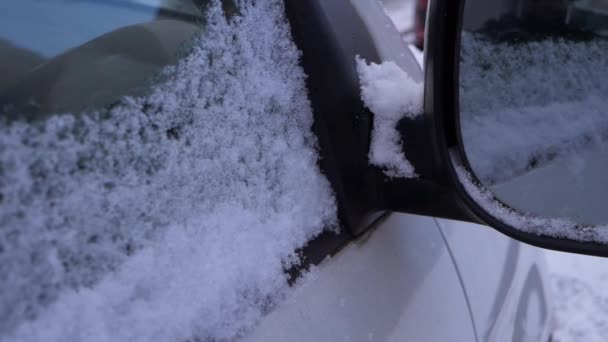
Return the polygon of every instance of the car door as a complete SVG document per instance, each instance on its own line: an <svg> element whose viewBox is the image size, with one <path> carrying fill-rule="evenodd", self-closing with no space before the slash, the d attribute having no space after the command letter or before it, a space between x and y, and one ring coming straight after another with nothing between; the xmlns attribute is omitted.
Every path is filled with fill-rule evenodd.
<svg viewBox="0 0 608 342"><path fill-rule="evenodd" d="M547 271L543 252L538 248L526 245L483 226L451 220L436 219L438 225L454 258L457 271L461 277L471 310L479 341L549 341L550 329L551 305Z"/></svg>
<svg viewBox="0 0 608 342"><path fill-rule="evenodd" d="M314 268L314 272L297 282L294 290L285 301L265 316L251 334L244 337L244 341L477 341L466 298L450 252L433 218L401 214L391 214L376 225L373 230Z"/></svg>

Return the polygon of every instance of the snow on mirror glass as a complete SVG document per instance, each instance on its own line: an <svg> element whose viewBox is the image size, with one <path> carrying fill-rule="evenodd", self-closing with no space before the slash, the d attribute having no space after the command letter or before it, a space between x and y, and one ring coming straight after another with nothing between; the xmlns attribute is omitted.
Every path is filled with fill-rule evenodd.
<svg viewBox="0 0 608 342"><path fill-rule="evenodd" d="M604 13L581 1L569 2L547 1L527 2L525 6L518 6L517 2L475 0L467 2L464 16L460 60L460 122L463 146L468 162L479 181L502 202L525 215L566 220L583 226L608 225L608 211L605 204L608 199L608 43L607 37L608 19Z"/></svg>
<svg viewBox="0 0 608 342"><path fill-rule="evenodd" d="M312 115L305 87L305 76L298 64L300 54L291 40L281 0L239 0L237 12L228 20L219 1L211 1L198 25L181 58L155 76L152 84L136 96L125 97L101 109L30 116L15 120L16 107L6 108L9 113L0 118L0 341L191 341L232 340L248 330L287 293L288 287L284 269L299 261L295 251L325 228L335 226L335 203L328 183L317 167L316 139L311 131Z"/></svg>

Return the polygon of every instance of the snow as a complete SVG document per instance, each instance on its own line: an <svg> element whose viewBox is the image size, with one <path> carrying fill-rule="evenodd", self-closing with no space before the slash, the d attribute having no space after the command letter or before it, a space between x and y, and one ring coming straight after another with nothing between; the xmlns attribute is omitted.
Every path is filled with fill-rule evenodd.
<svg viewBox="0 0 608 342"><path fill-rule="evenodd" d="M193 43L189 53L176 65L165 69L147 96L126 98L109 109L84 115L60 114L38 122L0 122L0 333L0 341L166 341L234 339L249 329L289 292L284 269L299 261L294 251L324 229L336 225L336 209L330 186L318 169L315 136L311 133L312 115L305 87L305 76L298 64L299 54L291 39L280 0L241 0L241 16L228 23L221 12L219 1L214 1L208 12L205 27Z"/></svg>
<svg viewBox="0 0 608 342"><path fill-rule="evenodd" d="M374 115L372 138L369 154L370 163L384 169L385 174L391 177L400 177L411 178L417 176L413 167L403 154L401 136L397 129L398 122L404 118L412 119L422 114L423 110L423 87L422 82L416 82L394 62L386 61L380 64L368 63L363 59L357 56L356 60L358 74L360 79L362 100Z"/></svg>
<svg viewBox="0 0 608 342"><path fill-rule="evenodd" d="M608 136L608 116L604 114L608 104L605 95L608 91L608 61L604 53L608 47L608 42L601 40L579 42L556 39L514 44L492 42L478 35L464 33L462 37L460 93L460 110L463 141L468 158L477 176L487 185L508 180L527 171L532 161L543 164L556 156L563 156L574 153L590 144L598 144L604 142Z"/></svg>
<svg viewBox="0 0 608 342"><path fill-rule="evenodd" d="M603 342L608 340L608 259L604 258L587 256L551 251L545 251L551 276L554 321L554 342Z"/></svg>

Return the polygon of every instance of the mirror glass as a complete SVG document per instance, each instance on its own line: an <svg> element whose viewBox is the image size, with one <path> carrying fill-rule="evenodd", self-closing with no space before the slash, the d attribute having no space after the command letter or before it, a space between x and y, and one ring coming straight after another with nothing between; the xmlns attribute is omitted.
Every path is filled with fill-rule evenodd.
<svg viewBox="0 0 608 342"><path fill-rule="evenodd" d="M521 212L547 217L566 218L585 225L608 224L608 114L608 0L466 0L461 38L459 91L460 121L462 144L470 167L482 184L493 192L498 199Z"/></svg>

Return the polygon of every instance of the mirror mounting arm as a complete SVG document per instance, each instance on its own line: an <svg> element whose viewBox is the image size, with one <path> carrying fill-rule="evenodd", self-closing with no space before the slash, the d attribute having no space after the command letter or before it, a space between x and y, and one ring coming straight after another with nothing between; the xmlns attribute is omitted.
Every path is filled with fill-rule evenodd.
<svg viewBox="0 0 608 342"><path fill-rule="evenodd" d="M403 140L403 152L407 159L414 167L417 178L389 178L379 170L377 175L382 201L381 207L393 211L465 221L476 223L482 223L464 206L446 177L442 174L443 168L438 163L433 153L429 153L430 147L433 146L432 133L433 129L430 116L423 115L413 119L407 118L400 121L397 128Z"/></svg>
<svg viewBox="0 0 608 342"><path fill-rule="evenodd" d="M441 168L435 154L428 151L435 145L431 117L426 115L413 119L403 119L397 127L404 138L404 154L414 166L419 177L411 179L399 179L387 177L379 168L370 165L368 160L373 120L373 115L362 102L360 85L354 56L359 56L370 62L381 63L376 44L364 22L352 7L349 0L306 0L285 0L286 15L291 25L293 38L302 53L301 64L308 77L306 81L315 121L313 128L320 148L320 167L330 182L336 197L340 224L352 237L362 235L384 212L393 211L471 221L471 216L460 203L448 184L441 181L447 179L440 174Z"/></svg>

